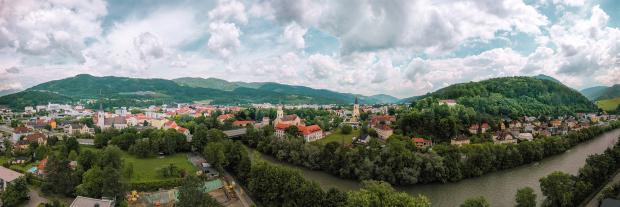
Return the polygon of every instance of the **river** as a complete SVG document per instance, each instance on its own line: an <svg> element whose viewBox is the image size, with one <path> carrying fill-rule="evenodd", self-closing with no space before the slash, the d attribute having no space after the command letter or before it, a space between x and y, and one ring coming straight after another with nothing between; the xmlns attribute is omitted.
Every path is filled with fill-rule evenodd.
<svg viewBox="0 0 620 207"><path fill-rule="evenodd" d="M537 203L540 204L543 198L539 185L539 179L555 171L561 171L573 174L577 174L580 167L584 166L587 155L598 154L602 153L606 149L613 146L616 142L620 133L620 129L615 129L589 141L580 144L574 147L562 154L546 158L539 162L501 171L486 174L480 177L466 179L455 183L435 184L423 184L404 187L396 187L397 190L407 192L413 195L422 194L430 198L433 206L458 206L467 198L478 196L483 196L490 202L491 206L513 206L516 204L514 199L517 189L528 186L533 188L537 195ZM321 171L315 171L285 163L276 160L272 157L263 154L263 159L270 162L291 167L300 170L307 179L315 181L325 189L333 187L346 191L358 189L361 185L357 181L341 179Z"/></svg>

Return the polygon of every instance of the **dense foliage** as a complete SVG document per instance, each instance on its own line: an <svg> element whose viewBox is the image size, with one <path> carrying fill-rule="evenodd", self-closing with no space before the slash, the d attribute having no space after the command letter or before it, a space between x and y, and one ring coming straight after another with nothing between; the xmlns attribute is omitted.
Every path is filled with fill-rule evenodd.
<svg viewBox="0 0 620 207"><path fill-rule="evenodd" d="M609 178L614 175L617 170L620 169L620 142L615 144L613 148L609 148L602 154L591 155L586 159L586 163L579 171L578 175L574 176L563 172L554 172L540 179L540 186L543 193L546 197L544 205L549 206L575 206L579 204L598 188L606 183Z"/></svg>
<svg viewBox="0 0 620 207"><path fill-rule="evenodd" d="M505 77L503 78L496 78L482 81L457 84L441 89L429 95L430 96L441 99L455 99L458 103L475 109L476 111L489 114L516 117L528 115L532 116L545 115L560 115L569 114L577 112L589 112L597 110L596 106L578 92L563 85L552 81L526 77Z"/></svg>
<svg viewBox="0 0 620 207"><path fill-rule="evenodd" d="M560 137L556 136L527 141L511 145L498 145L491 143L472 144L461 147L445 144L434 145L433 152L420 152L407 137L393 136L384 144L372 139L367 147L348 148L337 142L332 142L325 145L305 144L300 138L279 139L259 130L248 129L248 134L242 138L243 142L263 153L270 155L279 160L313 169L318 169L342 178L361 180L373 179L385 181L395 185L409 185L419 183L444 182L452 182L461 180L465 178L480 176L487 173L510 168L538 161L546 157L564 152L576 144L593 138L611 129L620 127L620 122L616 122L606 127L592 127Z"/></svg>

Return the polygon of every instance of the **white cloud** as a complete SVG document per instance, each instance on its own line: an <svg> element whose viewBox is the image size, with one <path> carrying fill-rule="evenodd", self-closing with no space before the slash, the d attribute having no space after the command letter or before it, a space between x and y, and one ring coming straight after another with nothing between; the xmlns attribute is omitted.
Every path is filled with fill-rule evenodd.
<svg viewBox="0 0 620 207"><path fill-rule="evenodd" d="M248 20L247 16L245 12L245 8L244 4L235 0L219 0L217 6L213 10L209 11L208 16L211 21L220 21L224 22L227 21L235 21L241 24L246 24Z"/></svg>
<svg viewBox="0 0 620 207"><path fill-rule="evenodd" d="M209 31L211 35L208 42L208 48L213 52L224 58L228 57L240 48L241 44L239 40L239 36L241 35L239 28L238 29L234 23L228 23L214 22L209 25Z"/></svg>
<svg viewBox="0 0 620 207"><path fill-rule="evenodd" d="M292 22L284 28L284 34L283 32L284 39L292 44L295 48L302 49L305 47L305 43L304 36L306 33L308 29L306 28L301 27L300 25L295 22Z"/></svg>

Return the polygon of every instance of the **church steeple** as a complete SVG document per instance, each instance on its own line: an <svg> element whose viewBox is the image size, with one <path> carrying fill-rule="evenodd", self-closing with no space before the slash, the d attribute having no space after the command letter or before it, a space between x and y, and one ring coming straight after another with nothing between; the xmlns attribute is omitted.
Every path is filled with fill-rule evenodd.
<svg viewBox="0 0 620 207"><path fill-rule="evenodd" d="M358 97L356 95L355 98L354 104L358 104Z"/></svg>

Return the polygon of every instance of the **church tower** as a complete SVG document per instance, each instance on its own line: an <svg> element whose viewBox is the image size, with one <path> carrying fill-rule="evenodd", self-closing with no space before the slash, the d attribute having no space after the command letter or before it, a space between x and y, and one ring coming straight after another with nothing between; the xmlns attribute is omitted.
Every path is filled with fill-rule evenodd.
<svg viewBox="0 0 620 207"><path fill-rule="evenodd" d="M105 125L105 113L102 106L101 89L99 94L100 96L98 101L100 105L99 109L97 113L97 126L99 126L99 128L103 130Z"/></svg>
<svg viewBox="0 0 620 207"><path fill-rule="evenodd" d="M353 104L352 120L353 118L356 122L358 120L360 116L358 100L357 96L356 95L354 105Z"/></svg>
<svg viewBox="0 0 620 207"><path fill-rule="evenodd" d="M283 108L282 105L278 105L277 108L277 114L276 119L278 119L278 120L283 118L284 114L283 112Z"/></svg>

